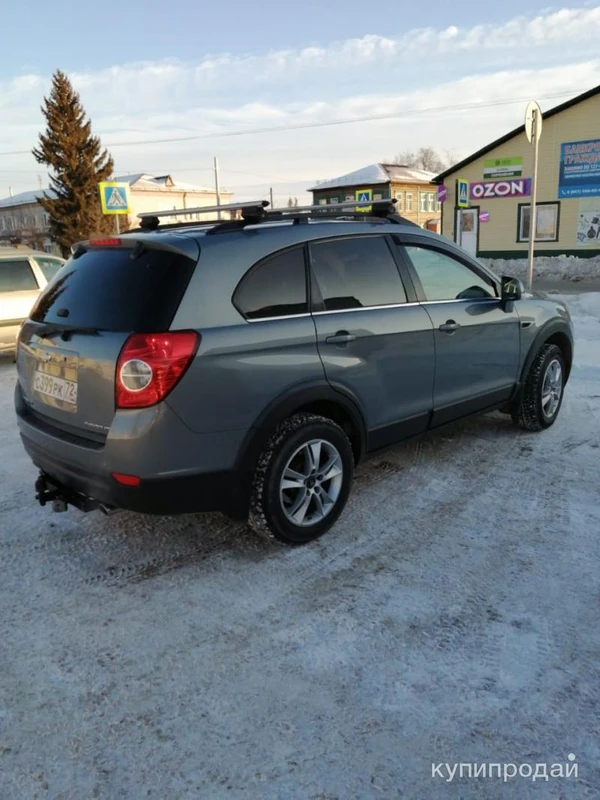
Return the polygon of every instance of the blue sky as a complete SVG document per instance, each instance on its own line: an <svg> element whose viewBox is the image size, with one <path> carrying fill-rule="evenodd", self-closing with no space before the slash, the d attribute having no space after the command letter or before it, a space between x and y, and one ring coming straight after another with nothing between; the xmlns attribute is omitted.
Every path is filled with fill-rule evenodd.
<svg viewBox="0 0 600 800"><path fill-rule="evenodd" d="M429 0L425 3L400 0L378 4L364 0L269 0L242 2L238 0L171 0L131 0L127 3L105 3L77 0L32 0L28 3L8 2L2 13L3 36L0 51L0 70L5 74L13 70L53 71L59 60L64 70L80 70L111 66L116 63L170 57L193 61L206 54L229 52L241 54L289 47L293 48L371 34L398 35L412 29L433 25L441 28L451 25L471 27L479 23L493 23L523 13L523 0L505 0L501 3L479 3L442 0ZM543 0L529 0L526 5L529 15L554 6Z"/></svg>
<svg viewBox="0 0 600 800"><path fill-rule="evenodd" d="M44 122L38 109L56 67L69 73L102 141L110 146L118 172L170 172L182 180L209 184L212 155L220 157L224 182L241 198L261 194L272 184L278 197L301 193L309 184L425 144L463 156L519 123L527 100L536 97L545 109L600 83L600 4L592 2L561 6L538 2L476 3L455 0L377 4L363 0L313 0L252 3L148 0L116 5L34 0L32 5L11 3L2 14L3 35L0 50L0 196L36 187L39 174L44 184L47 176L27 152L5 155L32 147ZM234 137L238 131L309 124L392 114L395 119ZM194 136L211 138L143 146L137 141ZM498 103L468 111L458 106Z"/></svg>

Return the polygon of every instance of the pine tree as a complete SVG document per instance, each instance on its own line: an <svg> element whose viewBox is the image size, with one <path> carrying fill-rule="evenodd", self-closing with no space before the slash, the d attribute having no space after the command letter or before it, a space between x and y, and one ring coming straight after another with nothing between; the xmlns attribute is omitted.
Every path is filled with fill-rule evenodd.
<svg viewBox="0 0 600 800"><path fill-rule="evenodd" d="M59 70L53 75L50 96L44 99L44 105L41 110L47 121L46 133L39 136L39 147L32 151L37 161L49 166L51 171L50 185L56 196L45 195L37 200L50 217L50 236L60 247L65 256L69 255L72 244L97 233L107 233L113 230L114 223L111 218L102 215L99 196L98 183L111 177L113 170L113 161L107 151L101 148L100 139L91 134L91 121L87 118L79 97L65 74Z"/></svg>

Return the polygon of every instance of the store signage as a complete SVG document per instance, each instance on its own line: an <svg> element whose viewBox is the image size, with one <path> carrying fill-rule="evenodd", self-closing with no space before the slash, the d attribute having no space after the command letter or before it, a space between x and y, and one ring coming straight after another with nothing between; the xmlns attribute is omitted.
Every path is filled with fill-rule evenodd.
<svg viewBox="0 0 600 800"><path fill-rule="evenodd" d="M566 143L561 144L560 167L559 177L558 198L564 198L600 196L600 140L589 140L585 141Z"/></svg>
<svg viewBox="0 0 600 800"><path fill-rule="evenodd" d="M523 197L531 195L531 178L522 178L502 181L493 181L475 182L470 184L470 194L471 200L492 199L511 197Z"/></svg>
<svg viewBox="0 0 600 800"><path fill-rule="evenodd" d="M508 157L497 159L488 159L484 161L483 178L489 180L496 180L517 177L521 177L523 173L523 157Z"/></svg>
<svg viewBox="0 0 600 800"><path fill-rule="evenodd" d="M490 212L481 212L479 215L479 220L481 223L485 223L489 222L490 218Z"/></svg>

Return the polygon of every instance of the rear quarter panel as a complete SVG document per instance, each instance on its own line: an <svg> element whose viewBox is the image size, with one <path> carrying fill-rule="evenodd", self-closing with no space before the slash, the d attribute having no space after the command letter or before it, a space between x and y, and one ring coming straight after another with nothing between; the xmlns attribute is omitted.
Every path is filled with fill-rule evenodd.
<svg viewBox="0 0 600 800"><path fill-rule="evenodd" d="M209 237L201 242L201 258L172 324L172 329L197 329L202 337L198 352L186 375L167 400L169 405L193 432L245 430L253 425L267 406L277 397L295 387L301 388L324 378L324 370L318 354L314 322L311 315L247 322L232 304L231 298L239 281L251 266L266 255L291 244L288 227L277 232L246 232L230 235Z"/></svg>

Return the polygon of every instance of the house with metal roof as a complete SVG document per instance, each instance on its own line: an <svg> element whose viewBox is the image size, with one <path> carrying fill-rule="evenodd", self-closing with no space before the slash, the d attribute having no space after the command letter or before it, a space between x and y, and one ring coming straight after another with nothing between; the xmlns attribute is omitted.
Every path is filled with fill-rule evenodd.
<svg viewBox="0 0 600 800"><path fill-rule="evenodd" d="M582 257L600 255L600 85L543 113L539 147L535 247L535 255L554 256L566 254ZM442 210L442 234L461 245L473 255L490 258L524 258L528 254L533 170L533 148L527 139L524 123L490 143L436 177L434 183L445 186L446 196ZM463 204L458 189L463 186Z"/></svg>
<svg viewBox="0 0 600 800"><path fill-rule="evenodd" d="M323 205L354 200L375 200L396 198L398 213L421 226L433 230L437 230L440 222L440 208L437 201L436 188L432 183L435 174L401 164L381 163L374 163L333 179L322 181L309 189L313 194L313 203Z"/></svg>
<svg viewBox="0 0 600 800"><path fill-rule="evenodd" d="M128 217L129 226L134 227L138 225L137 214L149 210L170 210L181 209L182 213L171 221L191 221L197 214L186 213L186 209L215 205L217 201L215 188L200 186L176 180L170 175L154 176L145 172L115 177L116 181L129 184L130 197L132 212ZM53 250L53 244L48 235L49 225L48 215L36 200L44 195L53 196L52 189L46 188L12 195L0 200L0 242L20 241L38 249ZM231 201L232 193L226 190L220 190L220 203L227 203Z"/></svg>

